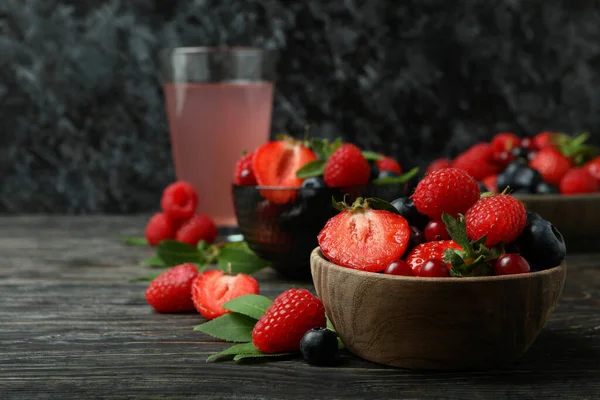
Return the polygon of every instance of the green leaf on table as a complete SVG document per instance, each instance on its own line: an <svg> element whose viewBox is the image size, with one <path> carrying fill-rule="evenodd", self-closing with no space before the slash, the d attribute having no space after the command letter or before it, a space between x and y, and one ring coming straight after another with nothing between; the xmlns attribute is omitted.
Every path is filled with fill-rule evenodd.
<svg viewBox="0 0 600 400"><path fill-rule="evenodd" d="M218 268L225 272L232 274L242 273L247 274L252 274L270 265L271 263L259 257L248 248L247 247L226 245L221 249L217 259Z"/></svg>
<svg viewBox="0 0 600 400"><path fill-rule="evenodd" d="M396 177L386 177L380 178L373 180L373 183L377 185L401 184L405 183L417 175L419 171L419 167L416 167L403 174Z"/></svg>
<svg viewBox="0 0 600 400"><path fill-rule="evenodd" d="M210 362L219 358L227 356L234 356L238 354L249 353L255 352L257 349L251 341L247 343L242 343L236 344L228 348L217 353L213 354L207 358L206 362Z"/></svg>
<svg viewBox="0 0 600 400"><path fill-rule="evenodd" d="M148 282L153 280L160 275L160 274L165 271L162 271L158 272L150 274L143 276L133 278L129 280L129 283L142 282Z"/></svg>
<svg viewBox="0 0 600 400"><path fill-rule="evenodd" d="M381 155L375 152L369 151L362 151L362 154L367 161L371 161L382 160L384 157Z"/></svg>
<svg viewBox="0 0 600 400"><path fill-rule="evenodd" d="M157 255L153 255L141 261L141 264L156 268L160 268L165 267L167 266L163 260Z"/></svg>
<svg viewBox="0 0 600 400"><path fill-rule="evenodd" d="M252 342L252 331L256 323L256 319L237 313L229 313L220 317L196 326L193 331L199 331L222 340L230 342Z"/></svg>
<svg viewBox="0 0 600 400"><path fill-rule="evenodd" d="M297 177L302 179L310 177L320 176L323 175L326 162L326 160L322 159L317 159L306 164L297 171L296 174Z"/></svg>
<svg viewBox="0 0 600 400"><path fill-rule="evenodd" d="M223 308L241 314L248 316L257 320L261 318L268 308L272 303L272 300L264 296L253 294L245 295L233 299L227 302L223 306Z"/></svg>
<svg viewBox="0 0 600 400"><path fill-rule="evenodd" d="M172 266L184 263L194 263L203 265L205 263L205 259L203 253L195 247L175 240L163 240L157 247L157 254L160 259L162 259L167 266Z"/></svg>
<svg viewBox="0 0 600 400"><path fill-rule="evenodd" d="M252 358L265 358L280 357L289 356L293 354L294 353L275 353L271 354L267 353L263 353L259 351L258 352L258 348L256 353L252 353L238 354L233 358L234 361L238 361L243 359Z"/></svg>
<svg viewBox="0 0 600 400"><path fill-rule="evenodd" d="M148 244L146 238L142 237L125 237L122 239L125 244L133 246L147 246Z"/></svg>

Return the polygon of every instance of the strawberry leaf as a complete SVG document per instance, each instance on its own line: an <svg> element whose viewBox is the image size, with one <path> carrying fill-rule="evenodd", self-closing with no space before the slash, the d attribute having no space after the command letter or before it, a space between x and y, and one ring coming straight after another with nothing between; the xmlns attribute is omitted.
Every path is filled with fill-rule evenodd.
<svg viewBox="0 0 600 400"><path fill-rule="evenodd" d="M343 143L341 138L338 137L331 145L329 150L330 152L328 158L337 150L340 148Z"/></svg>
<svg viewBox="0 0 600 400"><path fill-rule="evenodd" d="M187 263L191 263L204 264L205 260L203 253L193 246L174 240L163 240L157 247L157 256L164 261L167 266L172 266Z"/></svg>
<svg viewBox="0 0 600 400"><path fill-rule="evenodd" d="M241 314L248 316L257 320L261 318L268 308L272 303L272 300L264 296L251 294L235 298L227 302L223 306L223 308Z"/></svg>
<svg viewBox="0 0 600 400"><path fill-rule="evenodd" d="M308 147L312 149L315 154L322 160L327 160L330 155L330 145L327 139L316 138L312 138L309 143Z"/></svg>
<svg viewBox="0 0 600 400"><path fill-rule="evenodd" d="M163 260L157 255L153 255L141 261L141 265L146 265L155 268L160 268L165 267L167 266Z"/></svg>
<svg viewBox="0 0 600 400"><path fill-rule="evenodd" d="M140 237L126 237L122 239L125 244L133 246L147 246L148 244L146 238Z"/></svg>
<svg viewBox="0 0 600 400"><path fill-rule="evenodd" d="M467 256L471 256L473 252L472 247L466 232L466 227L464 219L461 214L458 220L446 213L442 213L442 220L445 224L448 232L450 236L457 244L461 246L463 250L467 253Z"/></svg>
<svg viewBox="0 0 600 400"><path fill-rule="evenodd" d="M384 158L383 156L375 152L369 151L362 151L362 154L364 158L368 161L372 161L381 160Z"/></svg>
<svg viewBox="0 0 600 400"><path fill-rule="evenodd" d="M336 331L329 317L329 316L326 315L326 325L328 329L334 332L336 332Z"/></svg>
<svg viewBox="0 0 600 400"><path fill-rule="evenodd" d="M259 257L247 247L236 244L227 244L220 249L217 259L218 268L225 272L232 274L242 273L247 274L252 274L270 265L271 263Z"/></svg>
<svg viewBox="0 0 600 400"><path fill-rule="evenodd" d="M326 161L325 159L317 159L306 164L302 167L296 172L296 177L302 179L310 177L314 177L323 175L325 167Z"/></svg>
<svg viewBox="0 0 600 400"><path fill-rule="evenodd" d="M416 167L403 174L396 177L388 177L380 178L373 180L373 183L377 185L400 184L405 183L418 174L420 168Z"/></svg>
<svg viewBox="0 0 600 400"><path fill-rule="evenodd" d="M381 210L390 212L396 214L400 215L400 212L390 203L385 200L378 198L369 198L365 200L369 207L374 210Z"/></svg>
<svg viewBox="0 0 600 400"><path fill-rule="evenodd" d="M222 340L230 342L248 342L252 341L252 331L256 322L256 320L248 316L236 313L229 313L220 317L196 326L193 331L199 331Z"/></svg>

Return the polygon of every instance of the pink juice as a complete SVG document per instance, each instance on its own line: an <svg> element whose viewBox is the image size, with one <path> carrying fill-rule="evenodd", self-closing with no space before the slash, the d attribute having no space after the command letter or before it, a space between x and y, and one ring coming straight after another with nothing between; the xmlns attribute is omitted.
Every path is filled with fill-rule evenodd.
<svg viewBox="0 0 600 400"><path fill-rule="evenodd" d="M177 179L186 181L193 185L199 195L198 212L204 213L214 218L217 225L230 226L236 225L236 221L231 193L235 164L244 150L251 151L268 140L270 128L273 92L273 84L266 82L224 82L222 83L166 83L164 88L170 131L173 156Z"/></svg>

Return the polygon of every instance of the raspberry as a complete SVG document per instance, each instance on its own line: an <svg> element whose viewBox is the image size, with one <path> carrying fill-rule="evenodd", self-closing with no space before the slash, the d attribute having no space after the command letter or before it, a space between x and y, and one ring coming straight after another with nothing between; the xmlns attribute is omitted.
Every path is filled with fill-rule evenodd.
<svg viewBox="0 0 600 400"><path fill-rule="evenodd" d="M502 132L495 135L491 142L492 149L495 154L500 154L504 152L510 152L515 148L520 146L521 141L519 137L513 133L507 132Z"/></svg>
<svg viewBox="0 0 600 400"><path fill-rule="evenodd" d="M265 353L271 353L299 351L301 340L305 333L313 328L326 326L326 320L324 307L320 300L305 289L290 289L279 295L256 324L252 332L252 342L261 351Z"/></svg>
<svg viewBox="0 0 600 400"><path fill-rule="evenodd" d="M188 311L194 310L191 291L192 284L198 273L197 267L193 264L188 263L176 266L162 273L150 283L145 293L146 300L156 311L164 313L170 313Z"/></svg>
<svg viewBox="0 0 600 400"><path fill-rule="evenodd" d="M234 180L237 185L252 186L257 185L257 181L252 168L252 162L254 153L249 153L244 156L236 163L234 176Z"/></svg>
<svg viewBox="0 0 600 400"><path fill-rule="evenodd" d="M215 242L218 235L217 228L213 220L208 215L198 214L191 218L180 227L175 236L176 240L193 246L197 245L199 241L204 241L210 244Z"/></svg>
<svg viewBox="0 0 600 400"><path fill-rule="evenodd" d="M192 217L196 211L198 203L198 196L194 188L189 183L182 181L178 181L169 185L164 189L161 200L161 207L164 213L175 220L185 220Z"/></svg>
<svg viewBox="0 0 600 400"><path fill-rule="evenodd" d="M585 168L575 168L566 173L560 182L560 192L565 195L589 193L593 193L599 191L599 185L595 177Z"/></svg>
<svg viewBox="0 0 600 400"><path fill-rule="evenodd" d="M359 185L364 185L368 183L370 176L370 167L359 148L351 144L344 144L334 152L326 163L324 171L324 180L328 187L345 187Z"/></svg>
<svg viewBox="0 0 600 400"><path fill-rule="evenodd" d="M145 231L145 236L147 241L150 246L155 246L164 240L169 239L175 239L176 225L172 219L163 213L155 213L150 219L147 224Z"/></svg>
<svg viewBox="0 0 600 400"><path fill-rule="evenodd" d="M380 160L376 160L376 164L380 172L381 171L391 171L401 175L402 171L401 167L397 161L390 157L384 156L384 158Z"/></svg>
<svg viewBox="0 0 600 400"><path fill-rule="evenodd" d="M468 238L474 241L486 235L486 246L492 246L500 242L507 244L511 243L520 235L524 228L527 221L526 211L522 203L515 198L509 195L500 194L492 196L485 197L476 202L468 211L465 216L466 228Z"/></svg>
<svg viewBox="0 0 600 400"><path fill-rule="evenodd" d="M460 169L452 168L448 168L433 172L422 179L417 186L413 195L411 196L418 211L428 216L433 219L440 219L443 212L445 212L455 217L458 213L464 213L480 198L480 191L478 183L467 172Z"/></svg>

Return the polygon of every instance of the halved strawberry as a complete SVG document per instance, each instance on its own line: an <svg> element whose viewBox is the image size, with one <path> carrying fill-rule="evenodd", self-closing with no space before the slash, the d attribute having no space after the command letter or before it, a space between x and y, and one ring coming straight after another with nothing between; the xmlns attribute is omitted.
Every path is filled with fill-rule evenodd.
<svg viewBox="0 0 600 400"><path fill-rule="evenodd" d="M255 151L252 162L252 168L258 184L260 186L295 188L301 187L303 180L296 177L296 172L302 167L308 163L317 159L317 157L313 151L300 142L290 138L269 142L261 146ZM262 190L261 195L273 203L282 204L293 201L297 192L291 190L283 190L279 191L269 190Z"/></svg>
<svg viewBox="0 0 600 400"><path fill-rule="evenodd" d="M372 272L383 271L389 263L400 258L405 252L410 236L409 226L405 218L397 214L382 210L374 210L370 208L367 200L358 199L355 203L328 221L318 236L318 242L322 252L329 260L341 266Z"/></svg>
<svg viewBox="0 0 600 400"><path fill-rule="evenodd" d="M444 240L442 241L436 241L423 243L415 247L406 257L406 261L413 270L414 274L418 275L423 264L427 261L433 259L444 261L443 259L443 255L446 249L463 249L454 240ZM447 263L448 268L451 269L451 264Z"/></svg>
<svg viewBox="0 0 600 400"><path fill-rule="evenodd" d="M241 296L249 294L259 294L259 284L255 279L245 274L229 275L224 274L221 270L211 270L200 273L193 282L192 291L192 300L197 311L205 318L210 320L230 312L221 306L228 301Z"/></svg>

